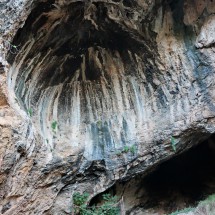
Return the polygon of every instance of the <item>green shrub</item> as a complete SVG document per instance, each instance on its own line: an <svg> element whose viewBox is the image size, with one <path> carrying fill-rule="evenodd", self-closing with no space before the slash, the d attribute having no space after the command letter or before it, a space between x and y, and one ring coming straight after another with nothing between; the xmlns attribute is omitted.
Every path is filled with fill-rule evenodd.
<svg viewBox="0 0 215 215"><path fill-rule="evenodd" d="M133 154L134 155L137 151L137 146L135 145L131 145L133 146L128 147L130 146L124 146L124 147L121 151L117 151L116 154L118 156L119 156L123 153L128 153L129 152Z"/></svg>
<svg viewBox="0 0 215 215"><path fill-rule="evenodd" d="M172 148L174 151L175 153L176 151L176 145L177 145L176 141L174 137L171 137L171 144Z"/></svg>
<svg viewBox="0 0 215 215"><path fill-rule="evenodd" d="M86 193L81 194L77 192L73 194L73 196L74 209L75 215L118 215L120 214L120 210L118 206L117 205L117 198L115 195L114 197L109 194L103 194L102 196L103 200L103 204L99 206L95 206L89 207L87 206L87 202L89 195L90 194Z"/></svg>
<svg viewBox="0 0 215 215"><path fill-rule="evenodd" d="M53 121L51 125L52 130L55 131L57 127L57 121Z"/></svg>
<svg viewBox="0 0 215 215"><path fill-rule="evenodd" d="M134 145L130 147L130 152L134 154L135 154L136 150L137 152L137 147Z"/></svg>
<svg viewBox="0 0 215 215"><path fill-rule="evenodd" d="M77 192L75 193L74 193L73 197L73 201L74 205L79 206L80 206L86 203L87 199L88 200L89 195L90 194L86 193L81 194Z"/></svg>
<svg viewBox="0 0 215 215"><path fill-rule="evenodd" d="M128 151L129 153L130 148L127 146L126 145L123 149L123 152L127 153Z"/></svg>
<svg viewBox="0 0 215 215"><path fill-rule="evenodd" d="M33 114L33 112L31 108L30 108L28 110L27 108L27 113L31 118Z"/></svg>
<svg viewBox="0 0 215 215"><path fill-rule="evenodd" d="M133 146L128 147L130 146L125 146L122 151L122 152L126 153L131 152L132 154L136 154L134 153L138 150L137 149L136 145L131 145Z"/></svg>

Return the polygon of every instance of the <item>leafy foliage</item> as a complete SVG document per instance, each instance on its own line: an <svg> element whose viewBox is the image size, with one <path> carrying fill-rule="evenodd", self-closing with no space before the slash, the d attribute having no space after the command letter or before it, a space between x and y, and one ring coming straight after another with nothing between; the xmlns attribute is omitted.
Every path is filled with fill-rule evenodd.
<svg viewBox="0 0 215 215"><path fill-rule="evenodd" d="M171 145L174 151L175 153L176 151L176 143L177 145L176 141L174 137L171 137Z"/></svg>
<svg viewBox="0 0 215 215"><path fill-rule="evenodd" d="M77 192L73 194L73 201L75 210L75 215L118 215L120 214L120 210L118 206L117 205L117 198L115 195L114 197L109 194L105 194L102 196L104 201L102 205L98 206L94 206L90 207L87 206L87 200L90 194L86 193L81 194Z"/></svg>
<svg viewBox="0 0 215 215"><path fill-rule="evenodd" d="M51 125L52 130L55 131L57 127L57 121L53 121Z"/></svg>
<svg viewBox="0 0 215 215"><path fill-rule="evenodd" d="M103 127L102 126L102 121L97 121L97 123L96 123L99 128Z"/></svg>
<svg viewBox="0 0 215 215"><path fill-rule="evenodd" d="M130 146L124 146L124 147L121 151L117 151L116 154L118 156L119 156L123 153L128 153L129 152L133 154L134 155L137 151L137 146L135 145L131 145L133 146L128 147Z"/></svg>
<svg viewBox="0 0 215 215"><path fill-rule="evenodd" d="M137 149L136 145L131 145L133 146L128 147L130 146L125 146L122 151L122 153L126 153L131 152L132 154L136 154L134 153L138 150Z"/></svg>
<svg viewBox="0 0 215 215"><path fill-rule="evenodd" d="M73 198L73 202L76 206L80 206L86 203L87 200L89 196L89 195L90 194L86 193L81 194L77 192L75 194L74 192Z"/></svg>
<svg viewBox="0 0 215 215"><path fill-rule="evenodd" d="M3 39L3 41L10 52L12 54L17 54L19 51L20 53L19 46L13 44L8 41L9 40Z"/></svg>
<svg viewBox="0 0 215 215"><path fill-rule="evenodd" d="M135 154L136 150L137 152L137 147L134 145L133 144L130 148L130 152L134 154Z"/></svg>
<svg viewBox="0 0 215 215"><path fill-rule="evenodd" d="M28 110L27 108L27 113L31 118L33 114L33 112L31 108L30 108Z"/></svg>
<svg viewBox="0 0 215 215"><path fill-rule="evenodd" d="M130 148L127 146L125 146L123 150L123 152L127 153L128 151L129 153Z"/></svg>

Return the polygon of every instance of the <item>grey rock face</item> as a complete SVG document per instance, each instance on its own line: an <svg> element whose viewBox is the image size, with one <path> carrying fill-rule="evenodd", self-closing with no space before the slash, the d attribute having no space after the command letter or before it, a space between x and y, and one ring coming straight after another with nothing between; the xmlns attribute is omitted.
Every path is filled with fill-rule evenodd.
<svg viewBox="0 0 215 215"><path fill-rule="evenodd" d="M5 154L2 159L6 162L6 167L1 167L4 177L1 181L2 199L1 214L67 214L71 212L71 196L75 189L91 193L91 197L107 189L119 180L128 179L137 174L144 173L153 166L187 149L209 137L215 131L214 116L215 112L214 99L214 78L215 60L214 49L215 3L211 1L191 0L164 1L154 0L112 1L100 0L84 1L66 0L32 1L22 0L12 1L8 0L0 3L1 14L0 19L0 45L1 51L0 60L4 66L6 73L1 81L5 93L11 106L21 118L17 126L9 125L9 131L19 130L11 140L9 148L14 152ZM20 187L18 181L22 181Z"/></svg>

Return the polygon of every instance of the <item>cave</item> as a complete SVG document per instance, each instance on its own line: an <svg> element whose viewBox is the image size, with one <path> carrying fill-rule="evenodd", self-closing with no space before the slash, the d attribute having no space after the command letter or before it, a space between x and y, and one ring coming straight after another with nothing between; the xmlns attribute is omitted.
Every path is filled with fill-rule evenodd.
<svg viewBox="0 0 215 215"><path fill-rule="evenodd" d="M171 159L157 167L157 169L152 173L144 178L143 183L147 194L149 198L143 205L145 205L145 208L162 207L168 210L166 212L172 212L178 209L182 209L185 207L192 207L197 205L199 201L206 199L207 196L215 193L215 185L214 187L215 177L214 169L215 167L215 151L214 144L215 136L212 136L210 139L205 141L199 145L180 155Z"/></svg>
<svg viewBox="0 0 215 215"><path fill-rule="evenodd" d="M138 114L138 118L142 117L142 108L143 99L141 95L150 96L153 90L157 88L152 79L160 74L155 62L154 55L156 48L149 40L153 40L154 35L152 31L146 38L135 29L130 30L117 21L115 16L125 15L129 17L132 10L127 1L123 2L123 9L120 8L121 3L100 1L96 2L69 1L64 3L51 0L37 3L26 21L24 26L18 30L13 42L13 49L8 54L8 62L12 65L9 75L9 87L13 91L20 106L31 118L37 130L42 137L44 142L51 151L55 150L59 152L72 150L76 153L85 149L85 157L91 160L107 158L106 152L110 153L127 145L136 145L134 115ZM159 96L157 99L160 106L165 105L165 96L162 89L158 89Z"/></svg>
<svg viewBox="0 0 215 215"><path fill-rule="evenodd" d="M127 181L118 182L104 193L109 193L114 196L116 195L119 199L123 199L123 208L121 205L121 210L125 209L126 215L157 214L170 214L173 212L187 208L196 207L200 201L202 201L211 195L215 193L215 137L213 134L211 137L198 145L181 154L162 163L157 166L147 174L137 176ZM102 193L92 199L90 205L98 204L101 200Z"/></svg>
<svg viewBox="0 0 215 215"><path fill-rule="evenodd" d="M40 134L42 141L47 147L50 152L56 152L60 157L83 152L85 157L89 160L110 160L115 157L116 151L123 151L124 147L142 146L147 148L153 142L161 143L160 139L158 134L175 126L180 114L191 113L192 106L199 108L196 104L189 101L190 95L195 102L210 100L210 92L205 95L195 93L196 89L206 90L207 86L202 78L203 74L213 75L208 65L206 58L191 45L196 38L195 29L184 24L182 15L183 1L167 1L150 10L141 6L140 2L122 1L59 1L49 0L35 3L32 11L28 17L23 27L18 30L8 54L7 59L11 66L8 76L8 87L14 95L12 99L26 114L31 120L36 132ZM189 58L194 59L182 63L180 55L178 58L177 49L165 48L165 54L162 46L166 45L171 38L172 33L189 53ZM174 28L169 28L165 20L169 20L170 13ZM186 72L191 66L193 69L190 81L187 77ZM156 45L159 36L157 27L161 32L161 42ZM164 22L158 25L157 20L161 15ZM165 33L160 30L168 28L170 32ZM134 158L130 157L125 162L130 162ZM106 162L111 167L115 162ZM170 59L161 56L168 54ZM173 63L174 55L177 59ZM214 108L210 102L210 109ZM136 8L137 14L132 9ZM181 16L175 16L176 12Z"/></svg>
<svg viewBox="0 0 215 215"><path fill-rule="evenodd" d="M215 77L213 23L215 11L214 2L210 0L42 0L35 1L24 0L5 0L0 6L4 9L0 18L0 23L8 24L4 29L0 24L0 30L6 33L0 41L0 48L4 52L0 56L5 71L0 73L5 80L1 79L0 108L10 108L10 117L2 122L13 122L7 126L8 138L0 137L1 145L3 172L0 172L0 211L9 214L71 214L73 209L72 196L74 192L89 193L89 205L99 204L103 193L109 192L123 198L123 207L127 214L167 214L188 207L194 207L202 200L214 192L214 158L215 104L214 83ZM17 16L17 21L9 22Z"/></svg>

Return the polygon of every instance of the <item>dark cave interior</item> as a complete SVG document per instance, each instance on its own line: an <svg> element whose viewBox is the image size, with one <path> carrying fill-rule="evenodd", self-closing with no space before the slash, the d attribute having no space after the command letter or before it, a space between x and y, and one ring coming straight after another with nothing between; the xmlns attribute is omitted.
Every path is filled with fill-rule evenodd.
<svg viewBox="0 0 215 215"><path fill-rule="evenodd" d="M215 145L213 141L215 140L215 136L212 136L209 140L205 141L199 145L180 155L165 162L159 166L156 170L146 177L144 178L143 183L144 189L146 190L149 200L145 202L144 207L156 207L157 203L162 199L166 199L167 207L170 206L170 208L177 208L177 202L183 200L186 206L192 206L205 198L209 195L215 192Z"/></svg>
<svg viewBox="0 0 215 215"><path fill-rule="evenodd" d="M107 191L113 195L117 195L118 197L123 196L124 201L127 213L125 214L133 214L137 210L141 210L142 212L150 210L159 214L169 214L177 209L179 210L188 207L192 207L197 205L199 201L203 200L215 192L215 137L213 134L209 139L181 154L157 166L156 169L147 176L139 175L129 181L123 182L119 182ZM102 193L91 199L90 205L96 204L100 201Z"/></svg>

